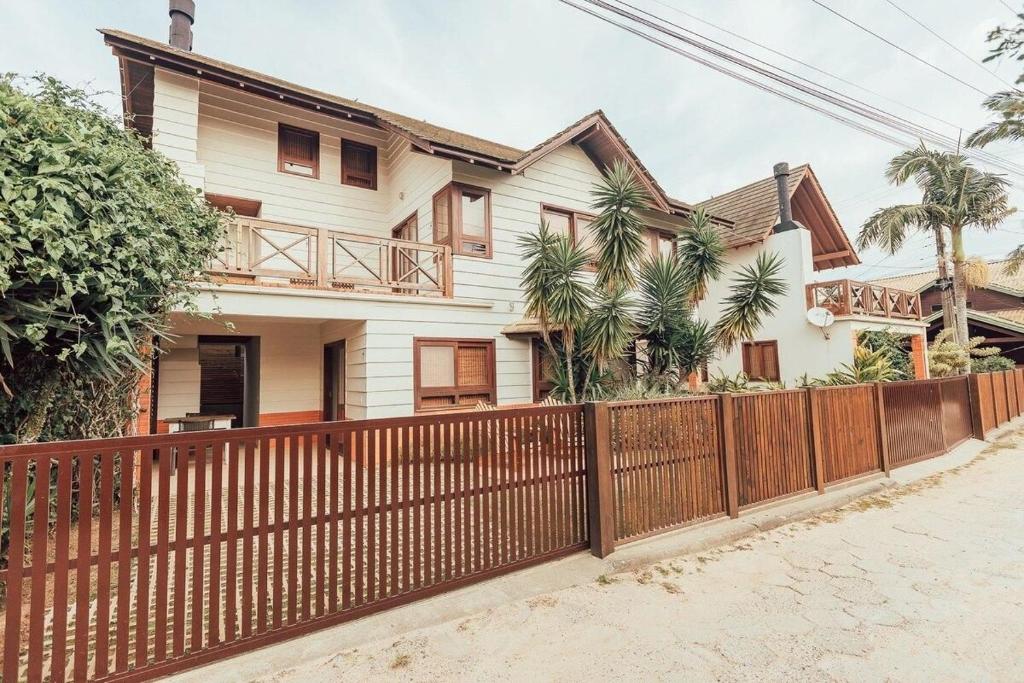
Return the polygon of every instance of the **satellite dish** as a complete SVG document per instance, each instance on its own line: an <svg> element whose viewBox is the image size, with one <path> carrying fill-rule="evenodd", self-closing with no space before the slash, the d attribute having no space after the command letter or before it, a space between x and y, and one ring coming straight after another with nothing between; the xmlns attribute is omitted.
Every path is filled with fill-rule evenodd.
<svg viewBox="0 0 1024 683"><path fill-rule="evenodd" d="M810 324L821 329L825 338L829 339L828 329L835 322L835 316L830 310L820 307L813 307L807 311L806 318Z"/></svg>

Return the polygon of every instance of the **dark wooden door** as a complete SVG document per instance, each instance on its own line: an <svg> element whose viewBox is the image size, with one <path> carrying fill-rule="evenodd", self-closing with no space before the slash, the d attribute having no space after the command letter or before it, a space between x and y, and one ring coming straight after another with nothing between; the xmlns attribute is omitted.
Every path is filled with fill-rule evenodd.
<svg viewBox="0 0 1024 683"><path fill-rule="evenodd" d="M345 416L346 381L345 342L340 341L325 345L324 350L324 412L323 419L327 421L344 420Z"/></svg>

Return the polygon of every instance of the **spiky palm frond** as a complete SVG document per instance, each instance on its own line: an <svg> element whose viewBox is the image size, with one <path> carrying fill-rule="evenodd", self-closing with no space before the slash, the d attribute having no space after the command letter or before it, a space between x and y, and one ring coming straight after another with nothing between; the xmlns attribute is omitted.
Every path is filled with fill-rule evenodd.
<svg viewBox="0 0 1024 683"><path fill-rule="evenodd" d="M1015 275L1024 263L1024 243L1014 248L1007 256L1009 262L1006 267L1006 271L1011 275Z"/></svg>
<svg viewBox="0 0 1024 683"><path fill-rule="evenodd" d="M693 373L698 373L714 358L717 348L718 342L714 328L707 321L698 319L689 319L673 334L672 345L677 361L678 374L681 379Z"/></svg>
<svg viewBox="0 0 1024 683"><path fill-rule="evenodd" d="M645 364L648 375L659 375L668 373L679 363L673 343L675 336L686 322L690 312L690 286L681 262L677 258L659 255L641 264L638 281L638 313L639 333L646 342Z"/></svg>
<svg viewBox="0 0 1024 683"><path fill-rule="evenodd" d="M572 243L566 235L557 236L548 256L548 263L551 288L546 298L546 307L551 324L571 330L578 330L585 323L590 311L591 291L583 276L584 269L590 259L585 251Z"/></svg>
<svg viewBox="0 0 1024 683"><path fill-rule="evenodd" d="M890 253L896 253L903 245L908 237L918 230L928 229L934 225L935 216L927 207L916 205L898 205L880 209L871 215L861 228L855 243L859 249L865 249L871 246L876 246Z"/></svg>
<svg viewBox="0 0 1024 683"><path fill-rule="evenodd" d="M600 182L596 183L592 191L593 208L600 213L591 225L598 254L597 261L597 285L608 290L620 285L630 288L635 285L634 268L641 260L648 246L645 234L646 227L638 212L650 204L650 197L627 165L621 161L616 161L611 169L605 171Z"/></svg>
<svg viewBox="0 0 1024 683"><path fill-rule="evenodd" d="M761 252L753 265L744 266L732 281L731 292L723 301L724 306L720 317L715 326L715 332L718 345L727 352L732 350L740 340L753 338L764 317L773 313L778 307L778 298L788 292L788 285L780 275L784 262L778 253Z"/></svg>
<svg viewBox="0 0 1024 683"><path fill-rule="evenodd" d="M676 254L683 267L690 284L692 301L697 302L705 297L709 283L721 277L725 264L725 246L705 209L696 209L691 219L690 225L684 229L676 240Z"/></svg>
<svg viewBox="0 0 1024 683"><path fill-rule="evenodd" d="M893 366L884 349L872 350L859 344L854 350L854 359L852 364L843 364L836 370L828 374L823 383L829 385L848 385L872 382L887 382L894 381L900 378L900 374Z"/></svg>
<svg viewBox="0 0 1024 683"><path fill-rule="evenodd" d="M1006 140L1017 141L1024 139L1024 95L1018 90L997 92L984 101L984 106L998 116L996 120L985 125L967 137L966 143L967 147L982 147L993 142Z"/></svg>
<svg viewBox="0 0 1024 683"><path fill-rule="evenodd" d="M622 356L631 341L635 340L637 329L634 319L634 307L625 287L620 286L609 292L600 292L595 295L595 301L585 326L581 344L585 353L590 356L594 365L601 370L605 369L610 362Z"/></svg>
<svg viewBox="0 0 1024 683"><path fill-rule="evenodd" d="M547 221L542 221L537 233L530 233L519 237L519 242L523 259L526 263L520 283L524 293L526 314L541 321L542 325L550 320L549 309L549 301L555 288L554 279L553 252L558 240L558 235L550 231Z"/></svg>

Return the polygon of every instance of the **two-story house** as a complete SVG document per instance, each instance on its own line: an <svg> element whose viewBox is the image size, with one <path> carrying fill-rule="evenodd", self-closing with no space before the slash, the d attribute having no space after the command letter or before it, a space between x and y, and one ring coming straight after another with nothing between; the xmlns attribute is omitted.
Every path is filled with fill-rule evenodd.
<svg viewBox="0 0 1024 683"><path fill-rule="evenodd" d="M517 240L544 220L585 246L590 239L591 189L605 167L620 159L628 163L653 200L645 213L652 253L671 248L671 240L686 223L694 207L667 194L600 110L588 115L525 151L268 76L192 52L187 7L177 2L169 44L113 30L101 30L120 66L124 111L131 124L172 160L213 205L236 213L221 255L209 265L209 280L197 283L202 319L181 313L171 316L173 340L164 344L155 362L139 428L165 431L187 416L219 416L239 427L349 418L384 417L473 406L479 402L515 404L534 402L546 389L534 322L524 318L520 281L523 265ZM789 325L804 325L805 285L815 269L856 259L832 214L818 221L799 213L803 226L794 234L772 233L772 217L758 238L746 217L730 218L730 207L711 208L726 235L750 235L749 241L729 241L738 264L761 248L784 248L793 280L786 322L765 324L765 341L776 340L783 356L787 345L812 344L781 361L783 377L799 375L820 349L821 337L793 335ZM821 360L822 367L852 354L847 335L845 352ZM806 201L809 212L820 211L824 194ZM803 181L796 181L796 207L804 207Z"/></svg>

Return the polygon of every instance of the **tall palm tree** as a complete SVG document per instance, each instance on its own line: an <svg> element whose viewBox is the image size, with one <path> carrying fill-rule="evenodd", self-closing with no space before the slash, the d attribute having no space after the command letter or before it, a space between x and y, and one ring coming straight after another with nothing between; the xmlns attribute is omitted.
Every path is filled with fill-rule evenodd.
<svg viewBox="0 0 1024 683"><path fill-rule="evenodd" d="M778 308L778 298L788 292L788 284L779 276L785 261L776 253L761 252L757 257L754 264L743 266L733 278L731 292L724 300L721 315L713 327L717 346L727 352L732 350L739 341L753 339L764 317L771 315Z"/></svg>
<svg viewBox="0 0 1024 683"><path fill-rule="evenodd" d="M1003 177L977 170L962 155L930 150L922 143L919 147L899 154L890 162L885 175L892 184L901 185L912 179L922 192L921 203L891 206L876 211L863 225L856 240L860 249L875 244L894 254L913 232L928 231L941 235L942 230L949 230L954 271L952 293L957 342L964 344L968 341L966 310L966 255L963 242L964 230L972 226L991 231L1016 209L1009 206L1007 191L1008 183ZM940 257L940 274L945 265Z"/></svg>

